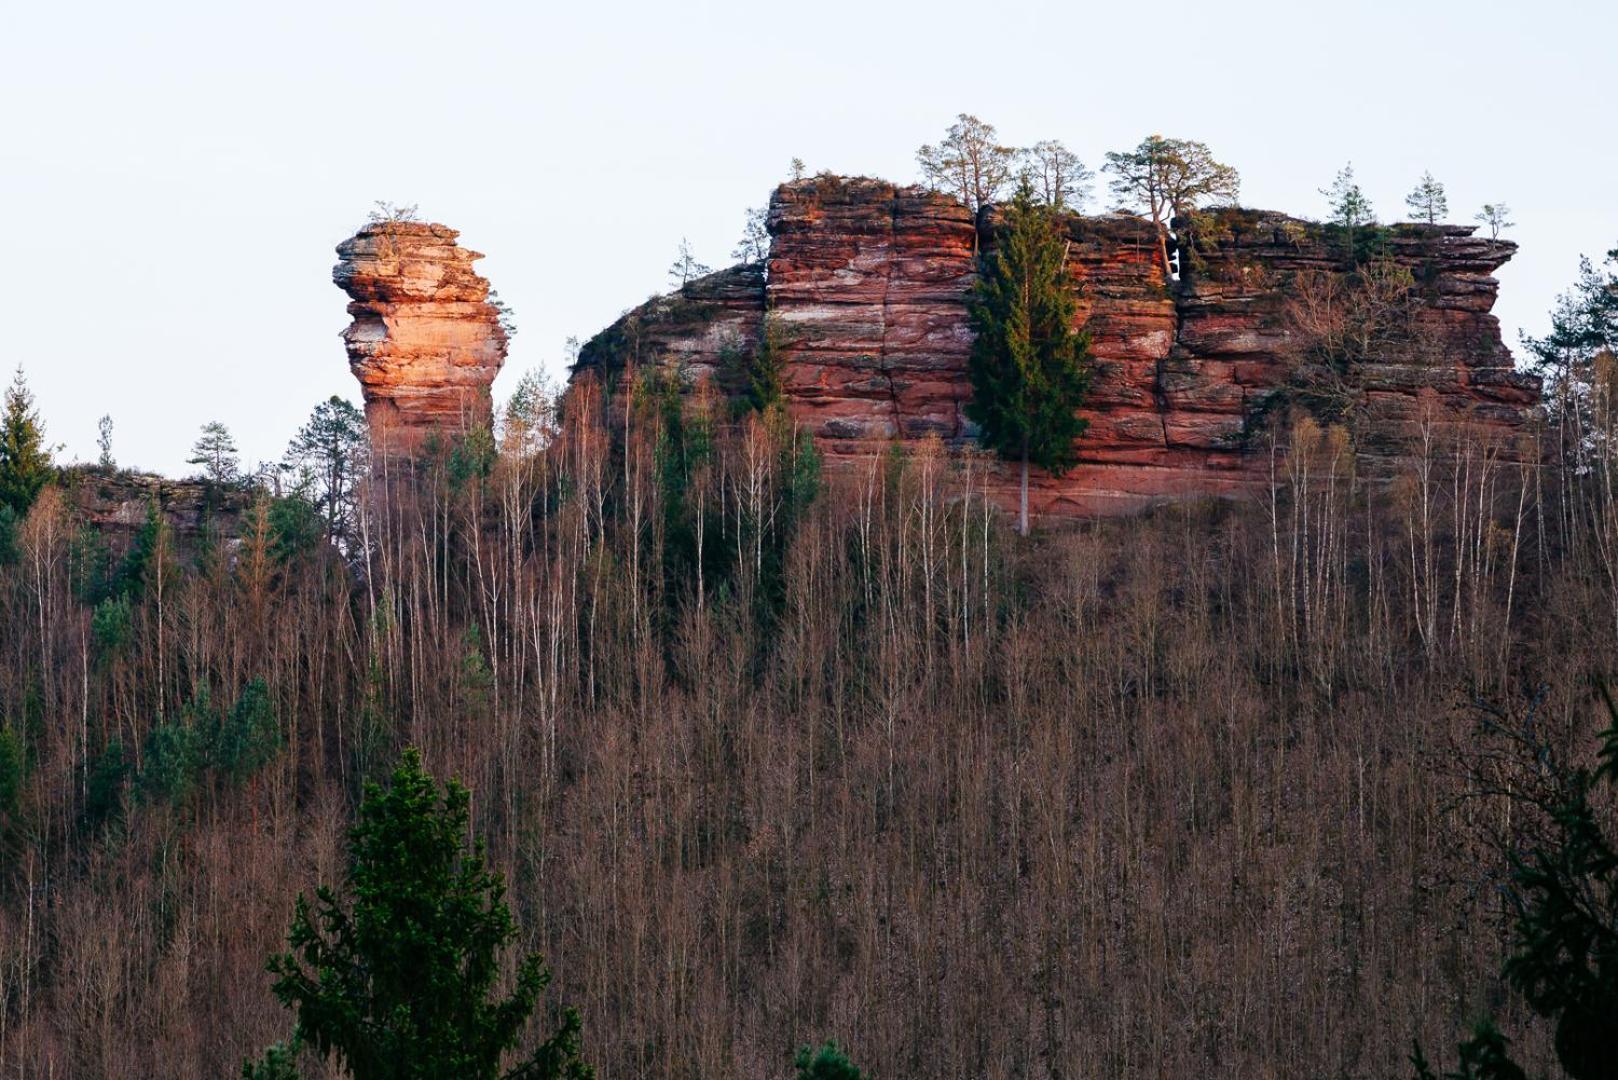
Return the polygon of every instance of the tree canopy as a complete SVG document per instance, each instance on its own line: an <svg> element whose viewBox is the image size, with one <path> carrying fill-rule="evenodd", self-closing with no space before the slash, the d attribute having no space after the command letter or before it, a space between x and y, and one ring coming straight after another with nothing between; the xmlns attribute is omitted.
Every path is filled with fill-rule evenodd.
<svg viewBox="0 0 1618 1080"><path fill-rule="evenodd" d="M1175 217L1187 218L1200 207L1209 203L1235 203L1239 197L1240 177L1235 169L1216 160L1205 143L1190 140L1167 138L1156 134L1148 136L1135 149L1107 153L1104 169L1112 175L1110 190L1124 204L1148 213L1158 233L1161 257L1166 273L1170 265L1167 247L1168 228Z"/></svg>
<svg viewBox="0 0 1618 1080"><path fill-rule="evenodd" d="M44 432L20 366L5 394L3 410L0 414L0 507L9 508L16 519L22 518L52 474L51 453L44 441Z"/></svg>
<svg viewBox="0 0 1618 1080"><path fill-rule="evenodd" d="M1021 462L1020 528L1027 531L1027 475L1030 464L1061 474L1075 461L1074 441L1084 432L1087 422L1075 414L1088 387L1089 336L1073 329L1076 307L1066 267L1067 243L1060 213L1036 201L1031 188L1025 181L1007 207L995 249L984 258L981 278L975 289L968 313L976 334L970 360L973 397L966 407L967 416L980 427L980 442L1003 457Z"/></svg>
<svg viewBox="0 0 1618 1080"><path fill-rule="evenodd" d="M580 1058L580 1020L575 1010L564 1010L561 1026L517 1066L501 1074L501 1058L516 1047L551 974L536 953L519 962L512 993L502 1000L488 1000L501 971L500 955L517 935L501 874L488 869L481 839L468 848L469 792L452 779L441 792L414 749L407 749L387 789L368 783L356 827L350 832L347 895L321 885L314 906L300 893L288 939L291 951L269 960L276 997L297 1014L294 1042L333 1057L358 1080L447 1077L585 1080L594 1073Z"/></svg>

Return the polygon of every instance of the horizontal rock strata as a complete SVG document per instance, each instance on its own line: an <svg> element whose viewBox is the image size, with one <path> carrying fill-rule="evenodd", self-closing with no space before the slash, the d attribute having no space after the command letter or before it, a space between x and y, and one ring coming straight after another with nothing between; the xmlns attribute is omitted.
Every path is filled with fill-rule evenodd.
<svg viewBox="0 0 1618 1080"><path fill-rule="evenodd" d="M768 214L772 243L767 264L723 271L633 310L583 348L575 376L602 377L619 389L623 372L647 363L681 371L689 386L709 378L723 388L735 357L756 346L764 324L785 357L785 390L791 415L813 433L829 464L863 461L889 441L938 436L954 448L970 447L975 433L963 410L971 392L967 369L972 336L966 305L975 276L975 243L993 243L993 227L947 196L875 180L822 177L781 185ZM1069 218L1069 261L1081 325L1091 333L1094 373L1077 467L1062 477L1035 475L1030 501L1037 512L1067 516L1124 511L1170 499L1230 494L1259 485L1269 468L1255 433L1309 372L1297 311L1300 289L1345 286L1344 244L1324 227L1266 211L1230 210L1213 213L1193 251L1182 251L1183 281L1167 280L1150 223L1128 214ZM1397 454L1419 422L1469 423L1508 441L1539 400L1538 380L1515 371L1491 310L1499 285L1491 275L1516 249L1511 242L1474 237L1468 227L1402 225L1377 234L1384 260L1410 273L1396 344L1391 337L1348 374L1362 454ZM1011 496L1011 470L1004 471L997 494Z"/></svg>
<svg viewBox="0 0 1618 1080"><path fill-rule="evenodd" d="M498 309L489 302L490 285L472 269L480 254L456 245L457 231L438 224L390 221L369 224L336 248L341 259L333 271L333 281L353 299L347 308L354 322L342 333L352 371L360 381L373 443L378 449L410 453L431 435L458 433L491 421L492 409L490 386L505 360L507 344Z"/></svg>

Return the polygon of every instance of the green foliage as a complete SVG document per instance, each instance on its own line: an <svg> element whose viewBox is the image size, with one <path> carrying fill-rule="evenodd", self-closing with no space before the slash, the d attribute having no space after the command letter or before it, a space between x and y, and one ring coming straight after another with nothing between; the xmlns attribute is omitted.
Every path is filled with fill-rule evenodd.
<svg viewBox="0 0 1618 1080"><path fill-rule="evenodd" d="M794 1059L794 1067L798 1070L796 1080L863 1080L863 1074L834 1041L828 1041L817 1050L806 1045L799 1049Z"/></svg>
<svg viewBox="0 0 1618 1080"><path fill-rule="evenodd" d="M1406 205L1411 210L1414 220L1430 224L1436 224L1449 212L1444 185L1433 177L1430 172L1425 172L1418 184L1406 198Z"/></svg>
<svg viewBox="0 0 1618 1080"><path fill-rule="evenodd" d="M299 493L270 500L268 512L272 554L282 563L290 562L313 551L321 541L325 525L319 510L311 501Z"/></svg>
<svg viewBox="0 0 1618 1080"><path fill-rule="evenodd" d="M1419 1045L1413 1051L1411 1062L1416 1074L1416 1080L1527 1080L1527 1073L1511 1060L1507 1049L1509 1042L1490 1019L1478 1023L1472 1037L1458 1047L1458 1065L1456 1069L1439 1076L1433 1072Z"/></svg>
<svg viewBox="0 0 1618 1080"><path fill-rule="evenodd" d="M16 538L19 521L16 513L10 505L0 503L0 566L14 565L19 559L19 551Z"/></svg>
<svg viewBox="0 0 1618 1080"><path fill-rule="evenodd" d="M119 814L122 810L125 785L130 773L130 765L125 759L122 742L114 736L90 767L86 787L86 796L81 821L88 828L94 829Z"/></svg>
<svg viewBox="0 0 1618 1080"><path fill-rule="evenodd" d="M368 432L363 414L347 400L334 395L315 407L310 417L290 442L285 457L285 464L307 472L313 480L313 496L322 505L326 534L336 536L344 534L351 518L351 498L354 484L368 461Z"/></svg>
<svg viewBox="0 0 1618 1080"><path fill-rule="evenodd" d="M261 679L255 679L246 684L230 712L221 718L215 732L209 756L213 765L234 782L240 782L270 763L282 747L283 739L267 684Z"/></svg>
<svg viewBox="0 0 1618 1080"><path fill-rule="evenodd" d="M183 806L197 790L205 762L205 746L195 726L187 719L159 722L149 730L143 749L141 768L137 780L137 788L142 800L149 803L166 803L172 806Z"/></svg>
<svg viewBox="0 0 1618 1080"><path fill-rule="evenodd" d="M99 656L105 657L122 649L132 638L132 606L127 596L108 597L93 609L91 621L91 633Z"/></svg>
<svg viewBox="0 0 1618 1080"><path fill-rule="evenodd" d="M1025 182L1009 206L997 249L987 256L968 311L976 335L969 363L974 396L965 409L968 417L980 426L980 442L1005 457L1061 474L1075 462L1074 443L1088 424L1076 414L1089 385L1089 335L1073 330L1076 307L1066 268L1066 242L1061 218L1047 206L1037 204Z"/></svg>
<svg viewBox="0 0 1618 1080"><path fill-rule="evenodd" d="M1553 840L1523 855L1512 855L1513 949L1503 968L1504 977L1537 1014L1555 1023L1555 1049L1561 1068L1574 1080L1594 1080L1613 1077L1612 1033L1618 1029L1618 848L1602 827L1591 797L1601 785L1618 788L1618 707L1602 688L1612 723L1602 733L1596 770L1577 769L1567 780L1564 793L1551 812ZM1508 1058L1506 1038L1488 1021L1460 1049L1461 1071L1448 1076L1512 1079L1526 1075ZM1432 1077L1418 1047L1414 1058L1419 1078Z"/></svg>
<svg viewBox="0 0 1618 1080"><path fill-rule="evenodd" d="M234 440L226 426L218 421L211 421L203 425L199 436L192 448L192 456L187 459L187 463L202 466L204 477L217 484L233 483L239 476L239 456Z"/></svg>
<svg viewBox="0 0 1618 1080"><path fill-rule="evenodd" d="M451 487L456 490L462 489L474 479L481 481L489 476L498 457L493 435L487 426L478 425L455 443L448 456L447 466Z"/></svg>
<svg viewBox="0 0 1618 1080"><path fill-rule="evenodd" d="M737 404L740 410L749 410L764 413L784 401L785 329L776 315L766 315L761 324L759 341L752 350L731 346L720 349L720 358L727 382L739 393Z"/></svg>
<svg viewBox="0 0 1618 1080"><path fill-rule="evenodd" d="M300 1074L296 1065L297 1047L294 1039L291 1043L278 1043L270 1045L258 1062L244 1062L241 1074L242 1080L299 1080Z"/></svg>
<svg viewBox="0 0 1618 1080"><path fill-rule="evenodd" d="M10 725L0 726L0 815L10 815L15 813L19 804L27 766L26 751L22 738Z"/></svg>
<svg viewBox="0 0 1618 1080"><path fill-rule="evenodd" d="M20 365L6 394L0 413L0 505L9 509L13 515L13 524L20 522L38 494L53 474L50 451L44 441L43 429L33 404L33 398L25 383Z"/></svg>
<svg viewBox="0 0 1618 1080"><path fill-rule="evenodd" d="M350 842L346 896L325 885L317 889L315 905L299 895L289 937L290 951L269 960L276 997L296 1013L296 1039L320 1053L332 1056L358 1080L446 1077L489 1078L499 1076L501 1057L516 1045L550 977L539 956L530 954L519 964L511 996L497 1002L487 1000L500 974L500 954L518 934L504 896L504 878L487 868L482 841L467 847L469 793L452 779L441 793L414 749L408 749L387 790L369 783ZM582 1079L594 1074L579 1058L579 1016L569 1008L559 1029L506 1077Z"/></svg>

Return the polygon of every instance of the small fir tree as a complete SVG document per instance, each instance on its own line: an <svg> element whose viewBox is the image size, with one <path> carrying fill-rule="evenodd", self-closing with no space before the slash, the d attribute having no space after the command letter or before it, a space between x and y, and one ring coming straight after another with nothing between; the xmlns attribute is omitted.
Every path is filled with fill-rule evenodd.
<svg viewBox="0 0 1618 1080"><path fill-rule="evenodd" d="M314 905L299 895L289 936L291 951L270 959L274 995L297 1015L294 1043L335 1058L356 1080L412 1080L436 1077L496 1078L502 1057L515 1047L551 977L538 954L521 960L509 998L488 1000L501 971L500 954L517 936L501 875L488 869L481 840L468 847L469 792L452 779L441 793L414 749L407 749L387 791L368 783L355 828L350 833L347 890L318 887ZM580 1019L568 1008L559 1029L504 1076L529 1080L584 1080L594 1073L580 1058Z"/></svg>
<svg viewBox="0 0 1618 1080"><path fill-rule="evenodd" d="M1351 161L1337 175L1331 187L1319 191L1328 198L1331 212L1331 223L1342 230L1351 256L1357 256L1356 242L1361 230L1375 224L1375 215L1369 200L1355 179Z"/></svg>
<svg viewBox="0 0 1618 1080"><path fill-rule="evenodd" d="M52 475L51 453L44 441L44 432L20 366L4 396L4 407L0 414L0 506L9 507L18 523L22 520L38 494Z"/></svg>
<svg viewBox="0 0 1618 1080"><path fill-rule="evenodd" d="M1067 245L1061 215L1036 201L1030 186L1024 182L1007 208L997 248L987 256L969 310L976 335L969 365L974 394L965 412L979 426L981 444L1020 464L1019 530L1026 535L1028 527L1028 471L1033 465L1061 475L1075 460L1074 443L1088 424L1076 414L1088 387L1089 335L1074 331L1075 303L1066 268Z"/></svg>
<svg viewBox="0 0 1618 1080"><path fill-rule="evenodd" d="M103 415L98 422L98 433L97 444L99 453L98 460L98 467L107 471L112 471L117 466L112 451L112 441L113 421L110 415Z"/></svg>
<svg viewBox="0 0 1618 1080"><path fill-rule="evenodd" d="M1436 224L1448 214L1448 205L1444 185L1435 179L1430 172L1425 172L1413 191L1404 200L1412 213L1413 219L1431 225Z"/></svg>

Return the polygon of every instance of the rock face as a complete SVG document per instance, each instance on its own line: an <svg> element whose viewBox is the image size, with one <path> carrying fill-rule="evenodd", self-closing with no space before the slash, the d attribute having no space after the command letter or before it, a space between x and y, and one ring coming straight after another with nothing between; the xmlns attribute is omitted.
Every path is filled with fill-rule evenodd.
<svg viewBox="0 0 1618 1080"><path fill-rule="evenodd" d="M829 464L866 458L889 440L937 436L955 448L970 446L976 433L963 412L971 391L966 368L972 340L966 305L975 276L975 243L993 244L992 213L980 222L948 196L873 180L823 177L781 185L771 200L768 264L723 271L631 312L584 346L574 376L603 378L620 390L622 372L644 363L679 368L690 386L711 375L723 389L730 359L756 346L765 327L784 357L789 412L814 434ZM1269 468L1255 435L1265 416L1317 375L1307 347L1320 292L1348 287L1342 245L1321 226L1272 213L1232 209L1213 214L1194 250L1181 251L1182 281L1167 279L1150 222L1126 214L1069 218L1069 262L1081 325L1091 333L1094 373L1077 467L1062 477L1034 475L1029 500L1037 512L1062 516L1126 511L1169 499L1227 494L1258 486ZM1515 371L1491 310L1498 287L1490 273L1512 256L1515 244L1473 237L1468 227L1403 225L1386 231L1384 264L1404 283L1379 324L1375 348L1336 381L1353 399L1361 454L1395 453L1418 420L1475 424L1506 439L1518 430L1539 398L1538 380ZM1009 468L997 493L1013 499Z"/></svg>
<svg viewBox="0 0 1618 1080"><path fill-rule="evenodd" d="M243 517L255 498L250 489L234 486L221 486L194 479L174 480L155 475L124 471L110 472L87 466L71 466L60 470L59 485L74 514L84 523L122 548L145 526L153 509L165 520L180 551L194 551L210 533L227 542L241 534Z"/></svg>
<svg viewBox="0 0 1618 1080"><path fill-rule="evenodd" d="M492 418L491 384L504 362L508 342L499 309L489 302L490 286L471 266L482 255L456 245L457 231L438 224L390 221L369 224L336 248L339 258L332 280L353 299L347 308L354 321L342 334L352 370L361 383L374 448L408 454L434 433L459 433Z"/></svg>

